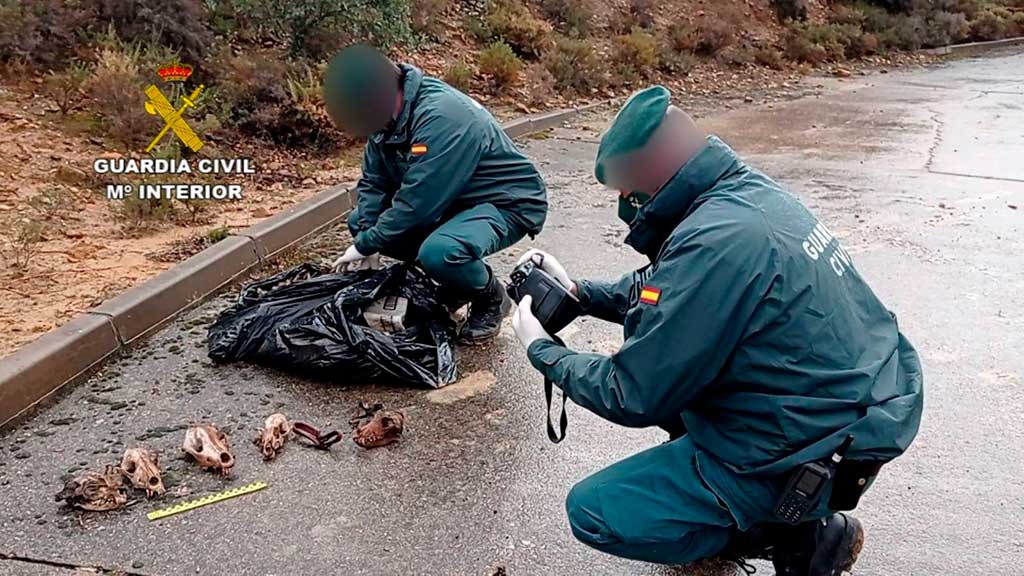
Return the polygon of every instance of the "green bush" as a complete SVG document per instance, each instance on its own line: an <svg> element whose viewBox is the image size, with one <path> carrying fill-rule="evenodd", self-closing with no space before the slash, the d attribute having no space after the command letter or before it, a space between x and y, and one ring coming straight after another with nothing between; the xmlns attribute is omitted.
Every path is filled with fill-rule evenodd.
<svg viewBox="0 0 1024 576"><path fill-rule="evenodd" d="M564 32L578 36L584 36L589 33L592 25L593 11L589 0L542 0L542 7L548 17L560 23L560 29Z"/></svg>
<svg viewBox="0 0 1024 576"><path fill-rule="evenodd" d="M447 67L443 76L443 80L450 85L463 92L468 92L470 88L472 80L475 74L473 68L467 64L462 62L455 62Z"/></svg>
<svg viewBox="0 0 1024 576"><path fill-rule="evenodd" d="M571 90L580 95L588 95L592 89L599 88L605 84L605 72L603 62L588 41L562 37L556 37L553 48L544 56L544 65L552 75L558 88Z"/></svg>
<svg viewBox="0 0 1024 576"><path fill-rule="evenodd" d="M615 40L615 45L611 58L614 74L619 83L625 84L649 77L658 64L658 44L653 36L639 29L635 30L629 34L618 36Z"/></svg>
<svg viewBox="0 0 1024 576"><path fill-rule="evenodd" d="M510 46L503 42L499 41L493 43L480 53L479 62L480 72L491 78L496 89L502 90L514 84L518 79L523 63Z"/></svg>
<svg viewBox="0 0 1024 576"><path fill-rule="evenodd" d="M548 46L551 28L546 22L532 16L523 3L519 0L493 0L489 7L485 22L490 32L514 50L520 56L531 59L539 57Z"/></svg>

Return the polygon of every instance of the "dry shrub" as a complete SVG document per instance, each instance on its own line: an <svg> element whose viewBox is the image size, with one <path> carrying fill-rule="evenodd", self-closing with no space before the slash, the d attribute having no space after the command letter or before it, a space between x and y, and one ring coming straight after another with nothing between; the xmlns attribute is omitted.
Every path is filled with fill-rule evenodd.
<svg viewBox="0 0 1024 576"><path fill-rule="evenodd" d="M554 95L556 83L555 79L543 64L539 63L533 63L526 67L524 75L524 84L527 95L526 105L533 107L541 107L546 105Z"/></svg>
<svg viewBox="0 0 1024 576"><path fill-rule="evenodd" d="M338 144L339 138L323 108L321 100L322 70L286 61L271 53L260 54L257 58L252 54L237 56L226 53L216 59L215 67L218 77L213 110L222 124L245 134L287 146L314 146L323 150L333 149Z"/></svg>
<svg viewBox="0 0 1024 576"><path fill-rule="evenodd" d="M543 0L541 5L548 17L559 22L561 31L583 37L589 33L592 25L593 11L589 0Z"/></svg>
<svg viewBox="0 0 1024 576"><path fill-rule="evenodd" d="M571 90L578 94L583 95L589 94L593 89L601 87L605 82L605 72L603 62L588 41L562 37L557 37L553 47L545 56L544 61L545 66L551 74L559 88Z"/></svg>
<svg viewBox="0 0 1024 576"><path fill-rule="evenodd" d="M522 62L509 45L499 41L493 43L480 53L478 65L481 72L490 78L496 90L500 91L512 85L517 81L523 66Z"/></svg>
<svg viewBox="0 0 1024 576"><path fill-rule="evenodd" d="M467 64L462 62L455 62L447 67L443 76L443 80L448 84L463 92L467 92L470 88L472 80L475 74L473 68Z"/></svg>
<svg viewBox="0 0 1024 576"><path fill-rule="evenodd" d="M818 64L825 61L830 57L827 49L814 42L806 30L806 26L799 24L790 24L787 28L783 40L783 49L785 56L791 60L813 64Z"/></svg>
<svg viewBox="0 0 1024 576"><path fill-rule="evenodd" d="M1024 11L1020 11L1013 14L1010 21L1012 31L1011 36L1017 37L1020 36L1024 36Z"/></svg>
<svg viewBox="0 0 1024 576"><path fill-rule="evenodd" d="M801 21L806 21L808 14L808 8L806 0L772 0L772 5L779 21L784 22L788 20Z"/></svg>
<svg viewBox="0 0 1024 576"><path fill-rule="evenodd" d="M656 0L629 0L627 6L627 10L629 18L629 23L632 28L634 26L648 29L654 28L654 14L656 6Z"/></svg>
<svg viewBox="0 0 1024 576"><path fill-rule="evenodd" d="M434 38L442 38L444 30L443 16L450 0L412 0L410 4L410 24L412 31L418 34Z"/></svg>
<svg viewBox="0 0 1024 576"><path fill-rule="evenodd" d="M658 65L658 44L653 36L639 29L635 30L629 34L618 36L615 40L615 46L611 58L614 76L618 83L623 84L631 83L648 77Z"/></svg>
<svg viewBox="0 0 1024 576"><path fill-rule="evenodd" d="M763 66L776 70L781 70L785 68L785 63L783 53L775 47L766 46L755 49L754 54L754 59L757 64Z"/></svg>
<svg viewBox="0 0 1024 576"><path fill-rule="evenodd" d="M486 19L486 24L491 33L513 49L517 54L527 58L537 58L544 52L549 42L551 27L547 22L534 17L520 0L494 0L491 4Z"/></svg>
<svg viewBox="0 0 1024 576"><path fill-rule="evenodd" d="M75 2L66 2L59 0L34 0L30 1L0 0L0 62L16 61L37 64L44 67L59 67L74 57L81 43L78 34L88 28L92 15L85 5Z"/></svg>
<svg viewBox="0 0 1024 576"><path fill-rule="evenodd" d="M184 61L197 66L201 64L213 37L206 24L206 12L200 0L163 0L156 2L145 0L95 0L97 22L110 23L120 38L142 40L148 43L166 46L176 51Z"/></svg>
<svg viewBox="0 0 1024 576"><path fill-rule="evenodd" d="M706 56L712 56L731 44L734 40L735 21L712 17L703 19L698 25L694 51L699 54Z"/></svg>
<svg viewBox="0 0 1024 576"><path fill-rule="evenodd" d="M119 45L100 49L91 74L83 83L82 88L91 101L91 107L99 117L104 133L131 148L136 148L147 143L155 134L161 123L160 119L147 113L143 105L145 100L144 91L146 83L140 69L141 51L137 46Z"/></svg>
<svg viewBox="0 0 1024 576"><path fill-rule="evenodd" d="M84 95L82 88L90 73L89 67L81 63L76 62L63 71L50 71L45 80L43 86L45 92L57 105L62 115L66 115L78 105Z"/></svg>
<svg viewBox="0 0 1024 576"><path fill-rule="evenodd" d="M658 65L660 69L665 72L678 75L685 75L695 67L699 63L699 59L692 51L680 51L675 49L669 44L662 42L659 45Z"/></svg>
<svg viewBox="0 0 1024 576"><path fill-rule="evenodd" d="M1007 36L1008 28L1009 12L1001 9L990 8L978 13L975 19L970 23L969 30L971 39L975 41L987 41L1001 39Z"/></svg>
<svg viewBox="0 0 1024 576"><path fill-rule="evenodd" d="M722 51L721 55L725 62L732 66L738 67L753 66L756 62L755 51L752 47L744 45L730 47Z"/></svg>

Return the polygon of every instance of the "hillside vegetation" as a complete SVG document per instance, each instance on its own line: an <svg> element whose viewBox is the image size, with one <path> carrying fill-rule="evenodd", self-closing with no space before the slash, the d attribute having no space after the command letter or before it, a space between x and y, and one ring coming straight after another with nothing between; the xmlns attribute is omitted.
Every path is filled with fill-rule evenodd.
<svg viewBox="0 0 1024 576"><path fill-rule="evenodd" d="M284 146L332 150L343 142L322 111L319 82L327 58L340 47L356 41L375 44L484 99L504 99L532 108L624 92L643 84L681 77L702 66L782 68L836 62L870 55L966 41L1024 35L1024 0L878 0L852 3L811 0L633 0L610 2L591 0L170 0L157 2L137 0L0 0L0 63L45 76L44 88L77 126L134 150L145 143L151 119L137 101L141 87L155 79L155 68L174 60L195 66L195 80L211 87L201 106L203 132L242 136Z"/></svg>

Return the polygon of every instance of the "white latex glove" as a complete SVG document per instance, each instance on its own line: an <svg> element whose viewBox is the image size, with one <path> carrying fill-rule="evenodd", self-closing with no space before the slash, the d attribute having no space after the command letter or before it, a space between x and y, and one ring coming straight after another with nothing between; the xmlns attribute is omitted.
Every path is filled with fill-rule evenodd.
<svg viewBox="0 0 1024 576"><path fill-rule="evenodd" d="M572 293L576 294L576 286L567 273L564 267L551 255L543 251L536 249L530 249L519 258L517 266L522 264L528 260L533 260L535 263L540 262L540 268L550 275Z"/></svg>
<svg viewBox="0 0 1024 576"><path fill-rule="evenodd" d="M552 338L545 330L532 312L532 296L527 295L523 297L517 307L512 319L512 326L514 331L521 343L524 349L528 349L531 344L537 340L546 339L551 340Z"/></svg>
<svg viewBox="0 0 1024 576"><path fill-rule="evenodd" d="M332 266L335 272L341 272L346 270L350 270L354 262L357 265L367 257L361 253L356 249L355 245L351 245L342 256L335 260Z"/></svg>

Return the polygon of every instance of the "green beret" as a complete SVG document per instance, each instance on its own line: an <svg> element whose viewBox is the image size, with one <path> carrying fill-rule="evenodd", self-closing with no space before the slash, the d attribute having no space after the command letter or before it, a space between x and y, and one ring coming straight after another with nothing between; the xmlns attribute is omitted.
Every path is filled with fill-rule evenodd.
<svg viewBox="0 0 1024 576"><path fill-rule="evenodd" d="M606 185L606 162L611 158L632 152L644 147L663 120L670 104L670 92L664 86L658 85L634 93L626 102L615 117L610 127L604 134L599 145L595 167L595 176L599 182Z"/></svg>

